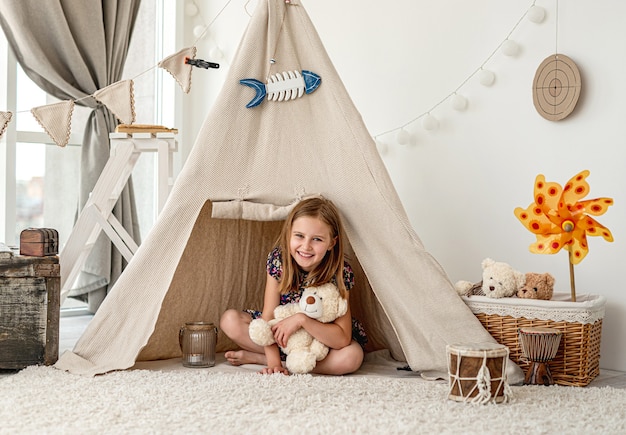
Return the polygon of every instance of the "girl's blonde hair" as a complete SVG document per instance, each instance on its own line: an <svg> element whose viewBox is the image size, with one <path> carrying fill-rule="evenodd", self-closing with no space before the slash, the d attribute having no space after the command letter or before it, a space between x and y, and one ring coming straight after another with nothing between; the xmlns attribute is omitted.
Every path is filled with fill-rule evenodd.
<svg viewBox="0 0 626 435"><path fill-rule="evenodd" d="M308 273L306 281L311 285L319 286L335 280L342 297L346 296L346 290L343 273L344 269L344 252L343 229L340 215L336 207L330 200L320 197L315 197L300 201L292 210L286 220L276 244L280 249L282 256L282 273L279 288L282 294L287 293L291 290L300 288L302 284L298 270L298 265L290 254L290 244L293 222L303 216L316 218L328 225L331 235L336 241L332 249L328 251L321 263L316 269Z"/></svg>

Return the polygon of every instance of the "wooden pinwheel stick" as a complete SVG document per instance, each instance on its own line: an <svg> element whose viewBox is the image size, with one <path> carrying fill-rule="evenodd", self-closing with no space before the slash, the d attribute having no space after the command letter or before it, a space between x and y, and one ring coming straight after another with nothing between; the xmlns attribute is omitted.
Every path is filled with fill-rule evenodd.
<svg viewBox="0 0 626 435"><path fill-rule="evenodd" d="M569 256L568 260L569 264L570 279L571 289L571 298L572 302L576 302L575 282L574 273L574 265L572 261L572 253L573 252L569 251Z"/></svg>

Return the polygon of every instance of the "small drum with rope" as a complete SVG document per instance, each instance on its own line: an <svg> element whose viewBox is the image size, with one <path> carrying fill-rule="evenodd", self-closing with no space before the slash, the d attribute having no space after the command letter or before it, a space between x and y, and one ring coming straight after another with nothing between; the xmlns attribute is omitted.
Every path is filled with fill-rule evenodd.
<svg viewBox="0 0 626 435"><path fill-rule="evenodd" d="M509 355L509 350L506 346L495 343L471 343L469 344L461 344L447 345L446 349L448 357L449 383L449 391L448 398L455 401L485 404L486 403L499 403L508 401L511 394L509 385L506 379L506 368Z"/></svg>
<svg viewBox="0 0 626 435"><path fill-rule="evenodd" d="M525 376L524 384L542 384L546 386L555 384L548 364L556 355L560 344L562 333L559 329L541 327L526 327L518 329L519 341L524 359L529 360L531 364Z"/></svg>

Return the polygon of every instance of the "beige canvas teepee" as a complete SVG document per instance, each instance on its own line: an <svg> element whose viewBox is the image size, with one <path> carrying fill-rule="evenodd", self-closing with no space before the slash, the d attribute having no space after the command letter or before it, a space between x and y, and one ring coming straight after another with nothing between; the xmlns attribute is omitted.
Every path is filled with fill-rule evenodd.
<svg viewBox="0 0 626 435"><path fill-rule="evenodd" d="M136 361L179 357L178 330L185 321L202 320L216 322L226 308L262 308L266 256L278 233L283 210L304 196L320 194L332 200L342 212L352 253L349 260L355 269L357 285L351 293L352 312L363 321L370 338L369 349L389 348L395 358L406 361L413 370L446 370L445 345L450 343L494 341L458 296L442 268L424 248L407 217L373 141L332 64L302 4L293 7L282 0L262 0L250 22L229 71L229 76L197 139L185 165L158 220L73 350L62 355L56 366L76 373L93 374L131 367ZM289 101L263 101L258 107L246 108L256 92L238 81L254 77L264 83L271 74L292 71L311 71L321 76L321 85L313 92ZM218 338L218 352L233 345L221 333Z"/></svg>

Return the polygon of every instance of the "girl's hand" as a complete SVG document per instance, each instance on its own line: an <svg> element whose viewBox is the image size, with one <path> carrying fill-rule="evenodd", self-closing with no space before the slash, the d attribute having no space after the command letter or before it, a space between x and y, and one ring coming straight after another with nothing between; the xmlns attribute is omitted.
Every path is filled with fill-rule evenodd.
<svg viewBox="0 0 626 435"><path fill-rule="evenodd" d="M281 373L285 375L289 375L289 371L285 368L281 366L277 366L279 367L265 367L257 373L262 374L268 374Z"/></svg>
<svg viewBox="0 0 626 435"><path fill-rule="evenodd" d="M296 331L302 327L307 316L302 313L297 313L282 320L276 324L272 327L272 331L276 342L280 347L285 347L287 343L290 336Z"/></svg>

